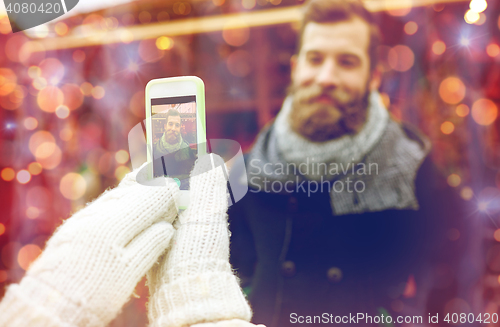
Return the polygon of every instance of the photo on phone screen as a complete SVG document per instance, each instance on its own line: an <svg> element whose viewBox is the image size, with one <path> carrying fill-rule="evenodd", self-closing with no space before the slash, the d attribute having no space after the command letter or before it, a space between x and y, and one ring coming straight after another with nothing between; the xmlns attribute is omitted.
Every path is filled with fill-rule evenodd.
<svg viewBox="0 0 500 327"><path fill-rule="evenodd" d="M153 144L152 148L153 156L153 177L167 176L176 180L180 185L181 190L189 190L189 175L194 165L197 155L196 107L196 95L188 96L157 98L151 99L152 121L152 138Z"/></svg>

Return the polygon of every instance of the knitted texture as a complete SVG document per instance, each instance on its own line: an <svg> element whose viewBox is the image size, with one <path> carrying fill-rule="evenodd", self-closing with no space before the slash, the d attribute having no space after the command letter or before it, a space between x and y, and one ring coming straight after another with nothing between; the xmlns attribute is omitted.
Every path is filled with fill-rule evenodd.
<svg viewBox="0 0 500 327"><path fill-rule="evenodd" d="M168 183L164 186L156 187L145 186L135 182L139 169L126 176L119 186L114 189L107 191L85 208L76 213L62 224L47 243L45 250L29 269L20 283L9 287L3 300L0 304L0 326L16 327L21 326L39 327L46 326L106 326L117 314L129 298L138 282L147 272L169 245L174 229L171 224L177 214L174 200L178 192L176 183Z"/></svg>
<svg viewBox="0 0 500 327"><path fill-rule="evenodd" d="M164 256L159 265L154 267L148 274L148 284L151 293L148 311L151 326L166 326L170 327L187 326L199 323L236 319L249 321L251 317L251 310L240 288L239 283L232 271L229 261L229 234L227 220L227 188L224 163L219 156L207 155L198 159L191 176L190 185L190 204L187 210L179 216L178 228L175 234L171 250Z"/></svg>

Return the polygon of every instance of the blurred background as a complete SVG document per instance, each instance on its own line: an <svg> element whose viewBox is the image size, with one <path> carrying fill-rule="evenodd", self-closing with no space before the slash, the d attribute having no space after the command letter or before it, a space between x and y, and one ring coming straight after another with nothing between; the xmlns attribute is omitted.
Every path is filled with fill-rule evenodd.
<svg viewBox="0 0 500 327"><path fill-rule="evenodd" d="M108 188L114 186L131 169L127 139L129 130L144 118L144 88L149 79L192 74L201 77L206 87L207 137L238 140L244 150L248 150L260 129L273 119L280 108L290 81L289 59L295 52L301 0L175 0L107 1L81 0L76 8L58 20L23 32L13 33L5 11L0 12L0 299L8 284L19 281L57 226L74 212ZM382 30L384 44L378 49L384 73L382 96L393 117L416 125L433 140L432 157L447 180L470 206L471 217L485 232L481 235L486 272L478 286L478 303L484 303L486 313L500 312L500 124L497 118L500 99L500 2L491 0L440 1L436 0L365 0L367 7L376 13ZM142 280L135 296L111 326L146 326L147 288ZM457 239L461 236L452 231L449 239ZM457 299L453 305L465 305Z"/></svg>

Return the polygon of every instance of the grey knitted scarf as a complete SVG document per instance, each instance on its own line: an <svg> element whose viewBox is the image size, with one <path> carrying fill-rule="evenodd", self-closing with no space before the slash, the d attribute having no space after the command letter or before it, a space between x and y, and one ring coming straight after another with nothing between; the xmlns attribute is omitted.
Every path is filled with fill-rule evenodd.
<svg viewBox="0 0 500 327"><path fill-rule="evenodd" d="M417 131L412 131L411 137L403 130L402 126L389 118L387 110L383 105L377 92L372 92L369 101L367 120L361 131L355 135L347 135L338 139L321 143L311 142L292 131L287 119L291 109L291 99L287 98L273 125L260 133L248 157L247 166L249 187L260 191L280 193L305 192L309 195L313 193L326 191L330 193L332 211L336 215L340 215L392 209L418 209L414 183L417 171L430 148L430 142Z"/></svg>

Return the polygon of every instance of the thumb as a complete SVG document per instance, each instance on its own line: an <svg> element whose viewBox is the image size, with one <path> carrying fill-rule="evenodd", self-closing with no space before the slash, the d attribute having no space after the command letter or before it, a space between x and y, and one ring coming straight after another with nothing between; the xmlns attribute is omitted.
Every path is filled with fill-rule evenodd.
<svg viewBox="0 0 500 327"><path fill-rule="evenodd" d="M208 154L199 158L196 163L191 174L190 183L190 202L186 214L193 214L202 219L217 214L225 214L228 207L228 202L227 183L228 173L224 161L220 156L213 154Z"/></svg>

